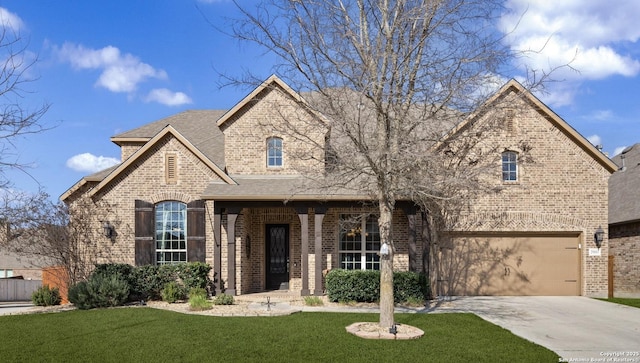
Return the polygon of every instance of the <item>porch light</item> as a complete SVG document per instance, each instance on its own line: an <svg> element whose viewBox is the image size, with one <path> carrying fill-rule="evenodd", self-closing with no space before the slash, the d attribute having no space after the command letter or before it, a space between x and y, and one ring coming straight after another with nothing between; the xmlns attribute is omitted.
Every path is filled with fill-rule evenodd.
<svg viewBox="0 0 640 363"><path fill-rule="evenodd" d="M603 230L600 225L595 232L594 235L594 241L598 249L600 249L604 238L604 230Z"/></svg>
<svg viewBox="0 0 640 363"><path fill-rule="evenodd" d="M103 224L103 235L108 238L110 239L114 237L115 233L115 230L114 226L111 225L109 221L105 221Z"/></svg>
<svg viewBox="0 0 640 363"><path fill-rule="evenodd" d="M390 252L389 246L386 242L384 243L383 243L380 249L380 252L379 252L381 256L385 257L389 256Z"/></svg>

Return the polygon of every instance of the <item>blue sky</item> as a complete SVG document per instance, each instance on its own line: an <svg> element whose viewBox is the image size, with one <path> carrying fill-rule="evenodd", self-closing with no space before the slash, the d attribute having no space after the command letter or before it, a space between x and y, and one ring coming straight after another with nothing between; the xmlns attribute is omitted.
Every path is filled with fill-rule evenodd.
<svg viewBox="0 0 640 363"><path fill-rule="evenodd" d="M15 157L21 162L33 164L28 176L20 172L8 172L16 188L30 191L38 189L38 183L55 199L83 176L110 165L119 159L119 148L108 139L113 135L188 109L229 109L250 90L226 87L221 89L218 71L238 76L246 69L252 69L264 79L271 74L271 61L259 50L239 43L215 30L208 22L224 28L226 17L238 16L231 1L164 0L144 1L90 1L78 0L50 1L0 0L0 20L17 31L27 43L28 57L38 56L38 63L28 72L38 79L26 86L30 91L23 100L26 107L50 102L51 108L42 121L54 129L17 140ZM581 0L545 1L507 0L506 5L514 12L505 14L498 26L510 30L519 22L518 28L506 38L513 49L542 49L538 55L522 59L522 66L545 69L572 61L573 70L565 69L555 73L554 78L563 81L550 84L546 94L537 95L579 132L612 156L623 148L640 141L640 53L638 17L640 13L640 3L636 0L617 0L615 4L602 0Z"/></svg>

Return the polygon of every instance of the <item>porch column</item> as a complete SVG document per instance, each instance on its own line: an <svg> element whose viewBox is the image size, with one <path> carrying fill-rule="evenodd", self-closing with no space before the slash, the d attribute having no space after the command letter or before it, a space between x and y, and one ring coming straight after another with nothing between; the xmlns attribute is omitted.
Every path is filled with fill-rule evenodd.
<svg viewBox="0 0 640 363"><path fill-rule="evenodd" d="M407 202L399 203L399 207L403 210L408 221L408 243L409 271L419 272L418 267L418 261L416 241L416 207L413 203Z"/></svg>
<svg viewBox="0 0 640 363"><path fill-rule="evenodd" d="M301 296L310 296L309 283L308 258L309 250L308 214L308 210L304 213L300 213L298 214L301 224L301 273L302 283Z"/></svg>
<svg viewBox="0 0 640 363"><path fill-rule="evenodd" d="M322 225L323 219L325 215L324 210L320 211L317 208L315 212L314 227L314 241L315 263L315 283L314 296L322 296L324 291L322 283L322 266L323 262L322 255Z"/></svg>
<svg viewBox="0 0 640 363"><path fill-rule="evenodd" d="M234 296L236 295L236 263L235 259L236 255L235 234L235 226L238 214L236 213L227 213L227 227L228 259L228 276L226 286L226 292L224 293Z"/></svg>
<svg viewBox="0 0 640 363"><path fill-rule="evenodd" d="M415 272L419 272L418 265L417 251L416 240L416 213L407 215L408 223L408 243L409 265L409 271Z"/></svg>
<svg viewBox="0 0 640 363"><path fill-rule="evenodd" d="M222 292L221 288L222 274L222 267L221 244L221 210L215 208L214 217L214 277L217 281L215 293L219 296Z"/></svg>

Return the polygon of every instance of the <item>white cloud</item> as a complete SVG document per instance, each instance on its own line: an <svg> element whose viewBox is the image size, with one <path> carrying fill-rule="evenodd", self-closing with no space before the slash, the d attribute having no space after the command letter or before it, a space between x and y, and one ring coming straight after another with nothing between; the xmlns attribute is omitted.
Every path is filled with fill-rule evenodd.
<svg viewBox="0 0 640 363"><path fill-rule="evenodd" d="M597 80L616 75L631 77L640 74L640 60L625 52L626 46L640 40L640 29L637 25L637 16L640 12L640 0L617 0L614 5L603 0L565 0L561 1L529 0L508 0L505 6L512 11L501 17L500 28L507 34L507 42L515 51L526 51L527 56L520 58L522 68L528 65L529 69L550 71L555 68L570 64L571 68L565 67L556 70L551 78L577 83L587 80ZM571 99L573 95L569 92L564 98Z"/></svg>
<svg viewBox="0 0 640 363"><path fill-rule="evenodd" d="M601 145L601 137L598 135L594 135L587 137L587 140L592 144L596 146Z"/></svg>
<svg viewBox="0 0 640 363"><path fill-rule="evenodd" d="M149 93L145 99L148 102L157 102L165 105L172 106L177 106L187 104L191 104L192 100L185 94L181 92L173 92L165 88L159 89L154 89Z"/></svg>
<svg viewBox="0 0 640 363"><path fill-rule="evenodd" d="M24 23L20 17L4 8L0 7L0 25L4 28L9 29L17 33L24 27Z"/></svg>
<svg viewBox="0 0 640 363"><path fill-rule="evenodd" d="M589 117L591 118L598 121L605 121L609 120L613 118L614 114L611 110L597 110Z"/></svg>
<svg viewBox="0 0 640 363"><path fill-rule="evenodd" d="M100 49L94 49L86 48L82 46L67 42L60 48L54 48L55 52L62 61L70 63L74 67L80 69L98 69L102 71L99 78L96 82L97 86L103 87L113 92L123 92L130 93L136 90L138 84L145 81L150 78L160 79L164 80L168 78L167 73L161 69L156 69L150 65L143 62L136 56L129 54L122 54L118 48L112 46L108 46Z"/></svg>
<svg viewBox="0 0 640 363"><path fill-rule="evenodd" d="M65 165L75 171L86 172L91 172L91 173L103 170L118 164L120 163L120 160L115 158L102 156L96 156L90 153L83 153L74 156L68 159Z"/></svg>
<svg viewBox="0 0 640 363"><path fill-rule="evenodd" d="M612 156L615 156L619 154L625 149L628 147L626 146L623 146L615 148Z"/></svg>

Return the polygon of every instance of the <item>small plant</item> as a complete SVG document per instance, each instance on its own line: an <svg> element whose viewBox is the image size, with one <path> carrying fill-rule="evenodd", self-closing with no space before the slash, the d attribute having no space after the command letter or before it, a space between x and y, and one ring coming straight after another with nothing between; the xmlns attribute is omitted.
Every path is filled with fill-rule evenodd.
<svg viewBox="0 0 640 363"><path fill-rule="evenodd" d="M161 292L162 300L169 303L173 303L179 300L184 300L186 297L186 293L185 288L176 282L172 281L165 285Z"/></svg>
<svg viewBox="0 0 640 363"><path fill-rule="evenodd" d="M190 310L197 311L208 310L212 308L213 303L206 298L206 295L200 295L196 294L194 295L190 295L189 300L189 304Z"/></svg>
<svg viewBox="0 0 640 363"><path fill-rule="evenodd" d="M59 305L61 302L61 297L59 291L57 287L50 288L49 285L44 285L37 290L33 292L32 297L32 301L34 305L41 306L48 306Z"/></svg>
<svg viewBox="0 0 640 363"><path fill-rule="evenodd" d="M194 296L199 296L205 298L206 300L207 296L207 292L206 289L198 287L194 287L196 288L191 288L189 291L189 298L196 297Z"/></svg>
<svg viewBox="0 0 640 363"><path fill-rule="evenodd" d="M213 300L213 304L218 305L233 305L234 303L234 299L232 295L228 295L223 293L219 295Z"/></svg>
<svg viewBox="0 0 640 363"><path fill-rule="evenodd" d="M324 305L323 300L320 298L316 296L305 296L304 298L304 302L306 306L320 306Z"/></svg>

